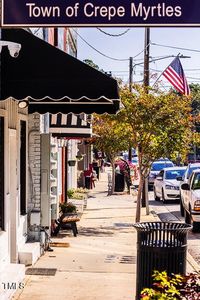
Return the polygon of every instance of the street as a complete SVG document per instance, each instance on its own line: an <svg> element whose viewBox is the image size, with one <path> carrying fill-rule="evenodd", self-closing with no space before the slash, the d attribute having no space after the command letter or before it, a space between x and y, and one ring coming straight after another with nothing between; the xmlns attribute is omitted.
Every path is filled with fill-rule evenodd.
<svg viewBox="0 0 200 300"><path fill-rule="evenodd" d="M162 201L155 201L154 199L154 195L152 191L150 191L149 194L149 203L151 207L152 210L157 214L161 221L167 221L176 222L181 221L179 222L184 222L184 217L181 216L180 211L180 204L174 201L170 201L164 205ZM188 235L188 251L193 257L198 264L200 264L200 233L193 233L191 230Z"/></svg>

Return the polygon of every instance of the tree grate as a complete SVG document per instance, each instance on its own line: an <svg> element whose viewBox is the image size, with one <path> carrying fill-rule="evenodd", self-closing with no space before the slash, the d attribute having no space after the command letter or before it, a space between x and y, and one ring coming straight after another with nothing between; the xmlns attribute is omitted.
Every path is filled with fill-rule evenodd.
<svg viewBox="0 0 200 300"><path fill-rule="evenodd" d="M28 268L26 271L26 275L35 275L50 276L55 276L55 274L57 270L56 268Z"/></svg>

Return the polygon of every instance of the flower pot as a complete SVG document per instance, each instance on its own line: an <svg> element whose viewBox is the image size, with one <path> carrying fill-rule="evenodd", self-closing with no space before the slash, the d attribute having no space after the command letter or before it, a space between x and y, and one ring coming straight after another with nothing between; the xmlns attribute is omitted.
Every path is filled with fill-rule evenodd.
<svg viewBox="0 0 200 300"><path fill-rule="evenodd" d="M71 166L75 166L76 162L76 160L68 160L68 165Z"/></svg>

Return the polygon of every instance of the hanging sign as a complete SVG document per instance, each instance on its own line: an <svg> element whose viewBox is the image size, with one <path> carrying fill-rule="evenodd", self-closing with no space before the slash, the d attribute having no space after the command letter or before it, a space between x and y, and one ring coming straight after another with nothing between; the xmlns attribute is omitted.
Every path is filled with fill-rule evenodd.
<svg viewBox="0 0 200 300"><path fill-rule="evenodd" d="M88 27L93 26L114 26L125 27L138 26L142 27L147 26L159 26L163 27L178 26L200 26L200 9L199 0L167 0L163 1L155 0L137 0L133 1L129 0L71 0L2 0L2 26L22 27L69 26L77 27L82 26Z"/></svg>

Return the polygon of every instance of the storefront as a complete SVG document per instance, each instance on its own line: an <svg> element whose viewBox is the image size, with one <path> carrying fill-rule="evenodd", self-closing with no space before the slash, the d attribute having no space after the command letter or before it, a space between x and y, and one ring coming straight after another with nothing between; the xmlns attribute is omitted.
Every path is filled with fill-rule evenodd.
<svg viewBox="0 0 200 300"><path fill-rule="evenodd" d="M29 230L33 229L35 241L39 241L41 226L49 226L49 220L51 205L50 199L48 198L51 178L50 165L43 169L43 160L46 156L47 146L50 142L49 123L49 114L65 115L71 113L79 114L84 113L88 114L97 113L116 113L119 109L119 97L117 84L115 80L85 64L73 57L56 48L25 30L21 29L2 29L2 40L15 42L20 44L21 48L19 56L15 58L10 56L6 48L2 50L1 59L1 83L0 106L0 130L1 134L0 147L0 161L1 165L0 178L1 185L0 196L0 206L1 210L0 223L0 244L4 243L5 260L0 260L0 268L7 263L16 262L26 263L23 257L24 247L28 234L27 225ZM38 235L35 233L38 228ZM10 235L12 236L10 244Z"/></svg>

